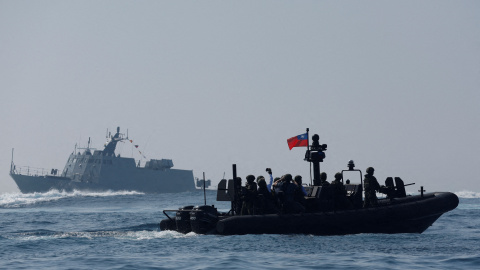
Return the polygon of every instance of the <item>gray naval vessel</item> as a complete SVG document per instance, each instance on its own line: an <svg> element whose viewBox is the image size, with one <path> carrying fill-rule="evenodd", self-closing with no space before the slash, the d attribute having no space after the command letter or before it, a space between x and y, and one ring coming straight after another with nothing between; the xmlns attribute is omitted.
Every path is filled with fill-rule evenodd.
<svg viewBox="0 0 480 270"><path fill-rule="evenodd" d="M103 150L96 150L90 147L90 139L86 148L78 148L84 152L77 152L77 147L70 155L61 174L57 169L48 170L16 166L13 161L13 149L10 174L22 193L45 192L53 189L63 191L83 190L94 191L135 191L147 193L172 193L196 190L192 170L172 169L174 162L170 159L149 159L142 168L140 162L136 163L134 158L122 157L114 154L118 142L129 139L119 132L121 128L117 127L116 135L107 135L107 142Z"/></svg>

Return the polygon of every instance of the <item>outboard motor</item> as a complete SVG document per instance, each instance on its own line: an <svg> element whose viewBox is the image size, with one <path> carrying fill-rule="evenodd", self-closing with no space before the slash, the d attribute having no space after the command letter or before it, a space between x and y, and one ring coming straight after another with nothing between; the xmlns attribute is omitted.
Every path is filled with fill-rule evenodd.
<svg viewBox="0 0 480 270"><path fill-rule="evenodd" d="M191 232L190 215L190 211L195 207L193 206L186 206L178 209L180 210L176 212L176 216L175 218L177 231L181 233L186 233L184 234Z"/></svg>
<svg viewBox="0 0 480 270"><path fill-rule="evenodd" d="M167 230L172 231L176 230L176 226L174 220L172 219L165 219L161 221L159 225L161 231L165 231Z"/></svg>
<svg viewBox="0 0 480 270"><path fill-rule="evenodd" d="M216 225L218 221L218 214L217 209L213 206L205 205L201 205L203 206L198 206L194 207L190 214L190 222L192 231L198 234L205 234L211 231L216 228Z"/></svg>

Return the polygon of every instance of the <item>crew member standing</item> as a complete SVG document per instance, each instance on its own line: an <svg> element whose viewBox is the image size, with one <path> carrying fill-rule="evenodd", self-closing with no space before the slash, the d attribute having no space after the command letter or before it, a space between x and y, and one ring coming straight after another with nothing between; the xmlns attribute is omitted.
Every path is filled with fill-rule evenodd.
<svg viewBox="0 0 480 270"><path fill-rule="evenodd" d="M255 176L249 174L246 178L247 182L244 188L242 188L242 197L243 201L241 213L243 215L253 215L254 213L255 203L257 196L257 183L255 183Z"/></svg>
<svg viewBox="0 0 480 270"><path fill-rule="evenodd" d="M364 208L366 208L372 206L377 206L378 204L377 199L376 192L380 190L380 186L376 178L373 176L374 172L374 168L369 166L366 170L366 172L364 180L364 187L365 193Z"/></svg>

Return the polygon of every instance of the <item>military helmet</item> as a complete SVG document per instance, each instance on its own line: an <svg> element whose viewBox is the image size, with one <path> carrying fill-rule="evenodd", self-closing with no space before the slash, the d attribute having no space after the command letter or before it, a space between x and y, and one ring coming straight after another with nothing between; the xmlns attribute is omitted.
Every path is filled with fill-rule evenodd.
<svg viewBox="0 0 480 270"><path fill-rule="evenodd" d="M320 175L320 179L322 180L326 180L327 178L327 174L324 172L323 171Z"/></svg>
<svg viewBox="0 0 480 270"><path fill-rule="evenodd" d="M338 172L335 174L335 179L337 180L341 180L342 178L342 173Z"/></svg>
<svg viewBox="0 0 480 270"><path fill-rule="evenodd" d="M255 176L253 175L248 175L246 178L247 181L250 182L255 180Z"/></svg>
<svg viewBox="0 0 480 270"><path fill-rule="evenodd" d="M372 167L368 167L366 170L367 173L369 174L373 174L374 172L374 168Z"/></svg>

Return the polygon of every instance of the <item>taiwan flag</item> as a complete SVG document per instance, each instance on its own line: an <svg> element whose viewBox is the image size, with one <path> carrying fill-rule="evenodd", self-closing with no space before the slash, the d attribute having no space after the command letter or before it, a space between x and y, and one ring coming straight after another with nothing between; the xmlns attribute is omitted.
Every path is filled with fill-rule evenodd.
<svg viewBox="0 0 480 270"><path fill-rule="evenodd" d="M287 139L288 147L289 145L290 150L294 147L307 147L308 145L308 133L305 133L300 135Z"/></svg>

